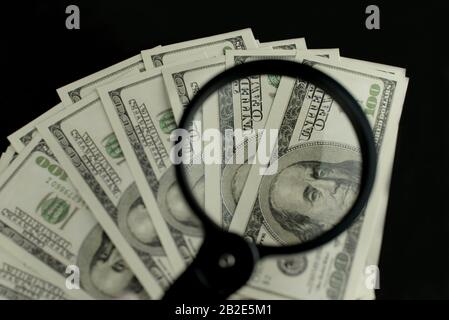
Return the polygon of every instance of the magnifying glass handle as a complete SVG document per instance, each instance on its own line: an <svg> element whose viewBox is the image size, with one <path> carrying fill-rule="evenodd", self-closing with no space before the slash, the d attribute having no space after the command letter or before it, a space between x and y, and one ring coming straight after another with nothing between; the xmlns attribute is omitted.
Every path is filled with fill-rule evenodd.
<svg viewBox="0 0 449 320"><path fill-rule="evenodd" d="M256 246L246 241L239 236L231 233L227 233L217 229L213 232L206 234L204 241L197 255L192 263L167 291L163 299L170 301L223 301L245 284L250 278L258 258L258 252Z"/></svg>

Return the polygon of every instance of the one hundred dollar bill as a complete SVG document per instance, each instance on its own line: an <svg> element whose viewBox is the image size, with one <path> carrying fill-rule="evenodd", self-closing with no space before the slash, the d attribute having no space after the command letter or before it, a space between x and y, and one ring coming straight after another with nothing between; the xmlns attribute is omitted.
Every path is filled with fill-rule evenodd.
<svg viewBox="0 0 449 320"><path fill-rule="evenodd" d="M184 111L185 108L199 89L209 80L214 76L225 70L226 66L231 67L236 64L258 59L294 59L297 53L297 50L274 50L269 49L231 50L226 51L226 63L223 57L218 57L175 66L162 69L162 72L167 92L175 117L178 121ZM214 216L217 221L221 223L221 199L219 190L220 172L219 165L208 165L204 167L205 173L205 190L210 191L205 198L205 210ZM204 120L203 129L214 128L220 128L219 118L218 93L214 94L206 101L207 106L203 106L202 111ZM264 112L268 112L273 97L275 93L276 84L273 85L264 77L267 95L264 95ZM328 54L334 58L338 58L333 49L314 50L315 54ZM222 120L227 120L232 119L232 107L224 111ZM291 44L286 41L281 41L275 44L279 45L279 49L285 49L284 44L288 49ZM242 126L238 125L234 127L242 128ZM223 132L226 126L222 126ZM263 127L263 124L258 126Z"/></svg>
<svg viewBox="0 0 449 320"><path fill-rule="evenodd" d="M214 126L220 129L221 135L225 136L226 130L240 129L244 133L264 128L268 116L281 79L280 75L257 75L243 79L223 88L219 93L220 107L206 114L205 127ZM228 228L238 199L233 197L224 197L227 191L222 189L223 184L226 184L229 176L225 165L229 160L225 156L232 153L225 150L226 145L223 145L222 162L221 166L207 165L205 170L209 172L206 176L206 183L209 194L207 198L214 216L220 216L223 228ZM256 49L258 50L234 51L227 51L226 56L226 68L251 61L265 59L281 59L294 60L298 52L312 56L319 56L323 55L334 61L340 58L333 49L301 50L278 50Z"/></svg>
<svg viewBox="0 0 449 320"><path fill-rule="evenodd" d="M388 192L386 192L383 198L379 201L375 216L377 217L377 221L373 223L374 226L372 234L372 238L368 241L369 247L366 260L363 268L360 269L361 271L359 287L353 297L364 299L375 299L374 289L379 289L379 271L378 267L381 249L383 232L388 201ZM383 64L343 57L340 57L340 61L349 64L349 65L367 68L399 76L405 77L407 71L403 68ZM381 169L385 171L390 170L390 174L386 175L391 177L392 164L389 166L386 165ZM389 183L387 179L384 185L384 190L389 190ZM408 82L408 78L405 78L406 86Z"/></svg>
<svg viewBox="0 0 449 320"><path fill-rule="evenodd" d="M222 88L218 93L218 105L216 108L204 111L204 118L205 128L210 127L219 128L223 138L226 134L226 130L241 129L243 133L263 128L265 120L269 113L272 100L276 93L278 84L280 77L276 75L253 75L233 82ZM231 214L223 204L220 181L225 164L228 160L225 156L230 153L225 150L224 139L221 155L222 160L220 165L205 165L206 179L206 184L208 192L206 207L219 220L221 225L226 229L229 225ZM226 69L232 68L233 66L251 61L267 59L295 59L298 50L288 49L289 45L283 42L277 43L279 50L261 49L257 49L241 51L232 50L226 51Z"/></svg>
<svg viewBox="0 0 449 320"><path fill-rule="evenodd" d="M183 42L165 46L159 48L142 51L142 55L146 68L149 69L169 65L181 60L185 60L186 57L198 55L200 53L205 53L210 58L217 56L224 55L226 50L235 49L243 49L256 48L258 47L250 28L241 30L203 38Z"/></svg>
<svg viewBox="0 0 449 320"><path fill-rule="evenodd" d="M379 169L372 195L363 215L351 228L329 244L309 253L278 259L266 259L260 263L248 286L257 289L252 293L250 288L247 294L254 294L258 290L267 295L273 294L295 299L334 299L349 298L357 289L375 227L378 202L386 198L386 184L389 179L390 170L383 170L385 165L388 169L392 164L398 123L406 90L407 80L401 77L382 72L377 72L367 68L362 69L341 63L333 63L324 59L307 57L303 62L309 64L330 75L345 86L359 102L372 126L379 154ZM326 151L334 148L337 153L349 161L351 157L351 148L357 149L357 139L344 130L345 126L339 107L323 91L304 81L282 78L273 106L278 112L270 114L265 127L279 129L278 147L279 165L277 174L270 176L261 176L255 166L249 169L248 178L243 189L230 226L230 230L240 233L258 243L281 245L290 240L304 241L295 232L296 224L284 224L284 213L293 218L302 215L291 208L299 208L303 205L301 193L294 193L300 184L290 185L291 179L285 179L287 173L284 169L293 170L289 175L295 174L295 170L304 170L304 165L299 159L316 147ZM244 166L233 169L236 177L239 170L245 170ZM239 193L239 190L230 190L229 195ZM297 201L297 206L287 207L293 202ZM277 201L279 195L288 199ZM316 174L315 179L319 180L320 176ZM290 199L289 194L296 198ZM303 228L309 226L297 225Z"/></svg>
<svg viewBox="0 0 449 320"><path fill-rule="evenodd" d="M166 254L164 240L155 221L153 212L147 209L138 190L123 152L105 113L100 99L95 93L76 103L62 112L38 125L39 132L57 156L65 170L94 214L96 218L131 267L138 278L148 291L155 290L158 296L162 295L162 290L167 288L174 278L171 266Z"/></svg>
<svg viewBox="0 0 449 320"><path fill-rule="evenodd" d="M175 118L179 122L180 118L184 111L184 109L201 87L213 77L226 70L225 57L221 56L192 63L185 64L170 68L163 68L162 72L166 89ZM218 92L207 99L198 115L194 115L196 119L203 121L203 129L214 128L218 128L218 122L214 121L219 119L209 115L218 114ZM211 214L216 222L220 224L221 218L218 211L213 207L214 201L211 193L207 191L207 195L204 199L204 207L207 212ZM213 165L208 165L204 167L204 190L210 190L211 184L216 184L216 181L210 180L209 176L214 176L214 171L218 169ZM237 50L242 52L247 50Z"/></svg>
<svg viewBox="0 0 449 320"><path fill-rule="evenodd" d="M177 127L166 92L162 75L161 69L157 68L131 78L125 79L99 89L100 96L107 114L135 178L137 186L141 193L144 202L147 208L151 208L150 212L159 217L155 223L157 229L164 233L164 239L167 243L167 254L170 258L176 271L180 272L192 259L202 241L202 231L200 223L191 213L184 201L175 179L173 167L169 156L171 147L170 134ZM203 177L201 170L193 174L198 181L198 188L204 188Z"/></svg>
<svg viewBox="0 0 449 320"><path fill-rule="evenodd" d="M65 293L76 298L86 299L90 298L107 299L114 299L132 295L136 297L148 297L128 266L92 215L86 204L72 185L65 171L59 164L54 155L44 141L36 136L6 171L0 176L0 247L46 279L63 289ZM71 290L66 286L67 274L67 266L76 266L79 270L81 289Z"/></svg>
<svg viewBox="0 0 449 320"><path fill-rule="evenodd" d="M162 73L167 93L175 118L178 123L183 113L185 108L201 87L213 77L224 71L226 67L225 57L218 57L184 64L171 67L163 68ZM218 114L218 92L210 97L203 106L201 118L205 120L203 124L203 129L214 128L218 128L218 118L213 116ZM205 198L205 208L207 212L213 213L218 223L221 219L218 211L213 206L214 202L210 192ZM209 190L210 183L215 184L217 182L207 178L211 175L216 176L213 172L218 170L214 165L209 165L204 167L205 181L205 190ZM248 50L227 50L226 54L233 52L239 52L244 53ZM296 56L296 51L293 50L292 56ZM252 49L251 52L257 49Z"/></svg>

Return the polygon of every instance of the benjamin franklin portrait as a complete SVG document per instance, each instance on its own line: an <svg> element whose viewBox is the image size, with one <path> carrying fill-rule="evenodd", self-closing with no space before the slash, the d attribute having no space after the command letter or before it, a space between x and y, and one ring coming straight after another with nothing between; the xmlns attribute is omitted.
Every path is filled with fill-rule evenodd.
<svg viewBox="0 0 449 320"><path fill-rule="evenodd" d="M139 298L146 298L148 297L140 284L118 251L98 224L91 231L82 244L78 258L77 264L80 269L80 279L82 288L93 297L98 299Z"/></svg>
<svg viewBox="0 0 449 320"><path fill-rule="evenodd" d="M277 172L272 175L263 176L259 188L257 204L263 217L263 223L270 234L281 244L287 244L300 243L314 238L340 221L352 206L358 194L361 170L360 155L354 148L342 144L321 142L303 144L291 149L279 158ZM240 197L250 166L246 165L234 166L233 171L228 171L229 176L224 179L229 190L227 198L230 207L234 206Z"/></svg>

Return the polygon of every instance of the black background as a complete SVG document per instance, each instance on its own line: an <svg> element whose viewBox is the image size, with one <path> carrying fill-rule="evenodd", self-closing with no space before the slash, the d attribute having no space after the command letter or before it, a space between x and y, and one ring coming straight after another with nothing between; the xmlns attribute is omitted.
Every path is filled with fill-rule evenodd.
<svg viewBox="0 0 449 320"><path fill-rule="evenodd" d="M410 83L401 119L380 267L380 289L376 293L379 299L410 299L449 298L449 175L447 171L449 142L449 69L447 49L449 22L445 16L449 16L449 11L441 4L426 1L385 3L377 1L371 3L340 1L218 1L203 3L192 1L71 1L20 1L10 5L0 4L1 16L2 51L7 56L2 58L3 83L1 93L0 151L9 145L5 137L59 102L55 89L139 53L143 49L250 27L261 42L306 36L308 48L340 48L340 55L394 65L407 68ZM81 30L67 30L65 26L65 7L70 4L78 5L81 12ZM381 30L367 30L365 26L365 9L368 4L377 4L380 8Z"/></svg>

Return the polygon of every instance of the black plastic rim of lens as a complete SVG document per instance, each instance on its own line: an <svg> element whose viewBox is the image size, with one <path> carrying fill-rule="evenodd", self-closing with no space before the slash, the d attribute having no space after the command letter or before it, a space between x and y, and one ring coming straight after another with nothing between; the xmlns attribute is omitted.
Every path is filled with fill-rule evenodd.
<svg viewBox="0 0 449 320"><path fill-rule="evenodd" d="M350 227L363 210L369 198L374 182L376 170L376 150L372 130L361 107L348 91L339 83L324 73L305 64L283 60L259 60L238 65L219 74L205 84L192 99L185 109L178 127L185 129L191 115L194 115L210 95L217 91L222 87L236 80L253 75L274 74L307 81L322 89L336 101L346 114L351 122L358 138L362 157L362 173L359 194L353 205L346 215L333 227L310 241L286 246L266 246L256 245L261 257L268 255L298 253L310 250L329 242ZM177 179L183 194L190 207L202 222L205 234L224 230L218 226L210 219L197 202L188 184L183 162L175 165Z"/></svg>

